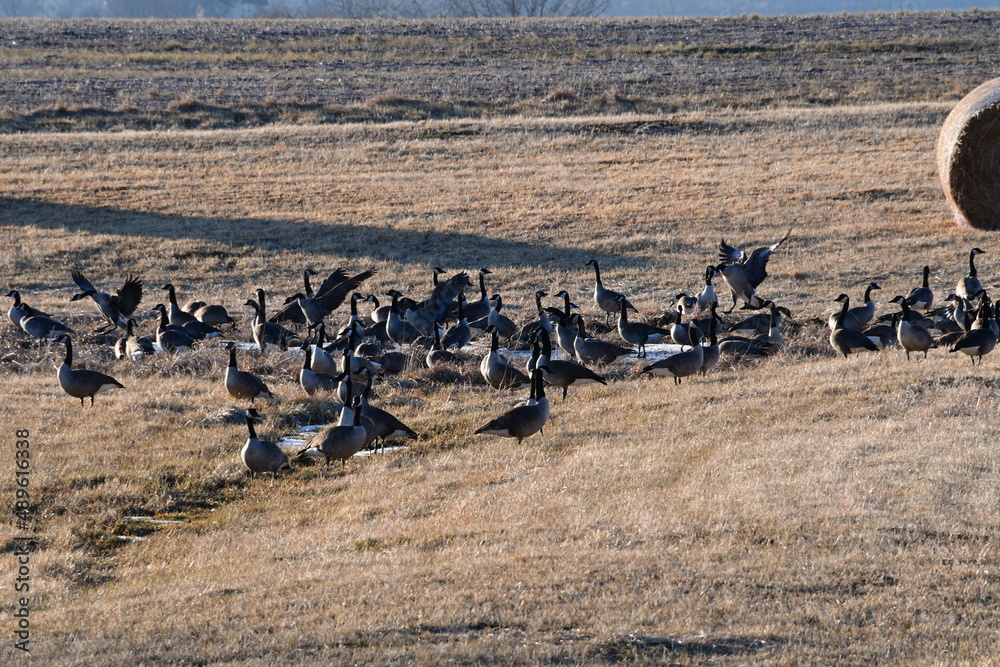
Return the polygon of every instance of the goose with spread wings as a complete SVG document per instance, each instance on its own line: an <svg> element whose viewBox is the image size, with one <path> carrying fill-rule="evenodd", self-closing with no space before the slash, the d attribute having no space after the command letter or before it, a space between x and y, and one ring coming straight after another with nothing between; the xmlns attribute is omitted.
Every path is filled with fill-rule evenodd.
<svg viewBox="0 0 1000 667"><path fill-rule="evenodd" d="M313 295L298 293L286 299L285 307L268 320L275 323L287 321L303 323L313 327L338 307L366 280L376 273L376 269L369 269L349 278L343 269L339 268L326 278Z"/></svg>
<svg viewBox="0 0 1000 667"><path fill-rule="evenodd" d="M767 277L766 267L771 254L790 236L791 228L785 236L773 245L755 249L749 254L728 244L722 239L719 245L718 253L721 263L715 267L716 273L722 276L733 296L733 305L727 312L731 312L736 306L738 301L743 301L746 307L755 309L763 306L764 301L756 295L756 289Z"/></svg>
<svg viewBox="0 0 1000 667"><path fill-rule="evenodd" d="M71 276L81 292L71 297L70 301L77 301L89 296L95 303L108 324L96 331L103 333L119 327L123 329L127 329L127 318L134 313L142 298L142 292L143 286L140 278L129 274L121 289L120 287L114 295L98 291L84 276L79 270L72 270Z"/></svg>

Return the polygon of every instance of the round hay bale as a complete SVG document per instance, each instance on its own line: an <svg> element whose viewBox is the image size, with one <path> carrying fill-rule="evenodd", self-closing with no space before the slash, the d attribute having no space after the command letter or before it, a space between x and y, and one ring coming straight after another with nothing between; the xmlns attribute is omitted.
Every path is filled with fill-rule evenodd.
<svg viewBox="0 0 1000 667"><path fill-rule="evenodd" d="M960 101L945 120L940 133L937 146L937 160L942 187L959 225L988 230L1000 230L1000 77L979 86Z"/></svg>

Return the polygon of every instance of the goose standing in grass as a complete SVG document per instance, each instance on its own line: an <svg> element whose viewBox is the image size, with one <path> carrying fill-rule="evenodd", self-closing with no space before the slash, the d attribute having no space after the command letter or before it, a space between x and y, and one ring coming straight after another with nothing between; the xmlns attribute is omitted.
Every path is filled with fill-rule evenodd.
<svg viewBox="0 0 1000 667"><path fill-rule="evenodd" d="M692 324L683 322L683 317L684 309L683 304L676 305L676 320L669 330L670 336L675 344L687 346L692 345L691 332Z"/></svg>
<svg viewBox="0 0 1000 667"><path fill-rule="evenodd" d="M990 327L990 324L996 325L992 315L992 310L984 298L984 302L980 307L975 327L961 335L949 349L949 353L960 352L969 355L971 363L976 364L975 357L979 356L979 364L982 365L982 357L993 351L997 343L997 330Z"/></svg>
<svg viewBox="0 0 1000 667"><path fill-rule="evenodd" d="M84 399L89 397L91 406L94 406L94 398L97 394L117 388L125 388L122 384L110 376L93 370L72 368L73 355L71 337L67 334L62 334L54 340L65 343L66 353L64 361L58 369L57 375L60 386L66 393L75 398L79 398L84 407Z"/></svg>
<svg viewBox="0 0 1000 667"><path fill-rule="evenodd" d="M842 304L833 329L830 334L830 342L832 347L846 358L849 354L861 352L866 350L873 351L878 351L879 347L860 331L856 329L849 328L844 325L849 308L850 301L848 295L840 294L835 301Z"/></svg>
<svg viewBox="0 0 1000 667"><path fill-rule="evenodd" d="M369 404L372 385L372 376L368 375L365 388L361 395L361 407L362 417L372 420L376 431L376 439L384 444L385 439L398 438L416 439L418 434L396 417L384 409Z"/></svg>
<svg viewBox="0 0 1000 667"><path fill-rule="evenodd" d="M962 298L971 299L975 294L983 289L983 287L978 277L977 270L975 264L975 258L978 254L982 254L985 252L978 248L974 248L970 251L969 258L969 274L958 282L956 289L956 294Z"/></svg>
<svg viewBox="0 0 1000 667"><path fill-rule="evenodd" d="M726 331L733 334L747 337L751 337L768 333L772 326L772 317L771 313L759 313L734 324L725 327ZM791 317L790 310L782 306L777 306L777 315L776 326L780 326L783 317ZM773 302L768 301L761 305L766 305Z"/></svg>
<svg viewBox="0 0 1000 667"><path fill-rule="evenodd" d="M311 368L316 372L334 374L337 370L335 361L328 353L325 348L326 339L325 330L325 324L321 322L316 328L317 334L317 340L310 350L311 358Z"/></svg>
<svg viewBox="0 0 1000 667"><path fill-rule="evenodd" d="M224 385L229 394L238 400L248 400L252 403L256 398L275 398L267 386L261 379L252 373L238 370L236 356L236 347L232 342L227 345L229 352L229 363L224 378Z"/></svg>
<svg viewBox="0 0 1000 667"><path fill-rule="evenodd" d="M700 372L704 364L704 347L700 344L702 335L699 329L695 329L691 332L692 342L691 349L676 353L643 368L641 372L659 376L669 376L673 377L675 385L681 384L681 379Z"/></svg>
<svg viewBox="0 0 1000 667"><path fill-rule="evenodd" d="M619 300L623 306L619 309L618 330L620 335L628 344L638 345L638 358L644 358L646 354L645 347L647 343L654 343L665 337L670 336L670 331L641 322L628 322L627 309L624 305L625 297L620 295Z"/></svg>
<svg viewBox="0 0 1000 667"><path fill-rule="evenodd" d="M362 415L360 398L355 398L350 407L351 422L347 424L337 424L329 425L314 436L306 443L305 447L297 452L292 459L299 460L307 456L308 450L317 450L325 459L328 466L334 458L342 461L342 468L346 468L346 461L364 448L368 434L362 422Z"/></svg>
<svg viewBox="0 0 1000 667"><path fill-rule="evenodd" d="M297 293L285 300L286 307L295 301L304 316L307 325L312 329L321 322L347 299L348 295L353 293L359 285L375 274L375 270L369 269L349 278L342 269L338 269L326 279L315 296L311 297L302 293Z"/></svg>
<svg viewBox="0 0 1000 667"><path fill-rule="evenodd" d="M924 266L922 273L923 277L921 286L913 289L906 298L906 302L909 307L914 309L927 311L932 308L934 299L932 290L929 286L930 266Z"/></svg>
<svg viewBox="0 0 1000 667"><path fill-rule="evenodd" d="M709 329L709 345L703 347L702 353L703 357L702 365L700 369L700 375L705 376L707 372L717 366L721 358L721 349L717 337L716 329L713 327Z"/></svg>
<svg viewBox="0 0 1000 667"><path fill-rule="evenodd" d="M618 313L623 304L626 307L638 312L636 308L626 299L622 301L618 298L623 296L621 293L607 288L603 285L601 277L599 265L596 259L591 259L585 265L594 267L595 273L595 277L594 300L599 309L603 311L606 315L606 322L610 322L612 316Z"/></svg>
<svg viewBox="0 0 1000 667"><path fill-rule="evenodd" d="M850 308L844 317L843 324L845 328L859 330L864 329L874 317L876 308L874 300L871 297L871 291L881 289L876 283L872 282L866 288L864 295L864 306ZM839 310L828 317L828 324L831 330L835 327L840 310Z"/></svg>
<svg viewBox="0 0 1000 667"><path fill-rule="evenodd" d="M898 345L898 336L897 332L899 317L898 313L893 313L888 323L884 324L880 324L870 327L862 332L882 350Z"/></svg>
<svg viewBox="0 0 1000 667"><path fill-rule="evenodd" d="M542 379L543 369L538 367L532 374L530 398L526 403L517 406L479 428L474 433L516 438L519 444L526 438L543 431L549 415L549 403L544 391L544 383Z"/></svg>
<svg viewBox="0 0 1000 667"><path fill-rule="evenodd" d="M526 324L508 341L508 345L514 345L513 349L530 349L532 342L540 329L545 329L549 334L553 334L553 326L548 313L541 303L541 298L548 295L545 291L539 290L535 292L536 318Z"/></svg>
<svg viewBox="0 0 1000 667"><path fill-rule="evenodd" d="M195 316L198 321L213 327L219 327L228 325L235 329L235 321L224 306L217 304L207 304L202 301L192 301L184 305L183 310Z"/></svg>
<svg viewBox="0 0 1000 667"><path fill-rule="evenodd" d="M790 237L791 228L784 237L770 246L757 248L748 255L744 252L728 244L722 239L717 250L721 263L715 267L716 273L722 277L732 293L733 304L727 313L732 311L741 299L748 308L759 308L762 300L756 295L756 288L767 278L766 266L772 253Z"/></svg>
<svg viewBox="0 0 1000 667"><path fill-rule="evenodd" d="M98 291L83 275L80 271L74 270L70 274L81 292L71 297L70 301L76 301L88 297L92 299L107 322L107 326L99 328L97 332L103 333L119 327L127 328L126 318L134 313L142 298L142 292L143 288L141 279L135 276L128 275L122 287L113 295Z"/></svg>
<svg viewBox="0 0 1000 667"><path fill-rule="evenodd" d="M634 354L635 350L629 347L624 347L596 338L592 338L588 336L583 318L578 314L574 315L577 333L574 343L575 356L581 363L590 364L606 365L625 357ZM624 307L628 307L627 301Z"/></svg>
<svg viewBox="0 0 1000 667"><path fill-rule="evenodd" d="M926 359L929 348L937 347L933 337L926 328L915 322L911 310L910 300L900 295L891 300L891 303L898 303L901 307L902 313L897 330L897 340L906 353L906 358L910 360L910 352L923 352Z"/></svg>
<svg viewBox="0 0 1000 667"><path fill-rule="evenodd" d="M545 330L539 330L535 343L539 347L539 355L534 366L543 370L543 379L549 384L561 388L563 401L567 398L568 389L571 385L578 384L582 385L594 383L607 384L606 379L600 375L583 365L571 360L555 360L551 358L552 351L550 335Z"/></svg>
<svg viewBox="0 0 1000 667"><path fill-rule="evenodd" d="M290 470L288 456L275 442L259 439L255 431L255 422L263 419L262 415L254 409L250 409L245 412L246 423L248 430L248 438L240 452L241 460L251 475L268 472L275 473L281 470Z"/></svg>
<svg viewBox="0 0 1000 667"><path fill-rule="evenodd" d="M422 336L421 331L415 327L404 318L399 308L399 302L402 295L398 290L392 289L384 294L392 299L388 316L386 323L386 330L389 337L393 342L400 344L406 344L413 343Z"/></svg>

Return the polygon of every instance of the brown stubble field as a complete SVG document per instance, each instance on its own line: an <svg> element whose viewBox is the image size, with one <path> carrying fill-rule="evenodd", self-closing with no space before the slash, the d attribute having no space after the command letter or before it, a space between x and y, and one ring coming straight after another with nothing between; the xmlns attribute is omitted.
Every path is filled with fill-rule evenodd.
<svg viewBox="0 0 1000 667"><path fill-rule="evenodd" d="M772 243L792 227L792 237L773 260L762 292L792 309L788 349L761 364L730 364L682 384L638 377L635 359L614 367L610 385L574 389L565 404L556 398L546 432L522 444L470 433L517 398L489 391L473 374L413 372L378 387L382 403L423 435L411 450L351 462L346 472L306 467L277 479L244 477L236 456L246 430L229 419L233 403L220 384L226 354L212 345L185 358L134 365L114 361L103 338L78 334L80 361L118 377L129 388L82 410L60 390L53 374L62 346L29 345L6 324L1 331L5 429L30 428L39 551L32 557L34 656L48 664L531 663L988 663L997 652L996 597L1000 582L998 464L994 433L1000 378L990 357L981 369L941 350L908 364L900 351L848 359L833 357L820 322L842 291L856 298L871 279L880 282L879 305L916 285L926 262L939 299L964 275L969 247L980 246L983 282L992 288L999 264L991 235L953 227L937 182L932 154L938 128L954 99L931 102L916 99L742 109L702 107L647 114L506 115L488 118L150 132L6 134L0 137L0 277L29 300L86 333L98 323L89 302L70 303L69 269L80 266L99 287L113 287L131 270L147 280L143 309L165 298L162 283L238 308L258 285L279 296L297 290L303 267L379 268L364 291L427 291L432 267L494 270L490 282L520 321L529 318L535 289L566 290L593 317L587 259L599 258L607 283L626 292L645 315L659 315L676 292L696 290L720 236L748 247ZM294 380L295 358L278 351L240 361L263 375L282 400L266 407L265 435L285 435L297 421L328 419L335 405L305 398ZM136 513L181 521L164 527L125 520ZM9 541L2 560L5 582L14 577ZM4 460L13 461L12 438L4 435Z"/></svg>

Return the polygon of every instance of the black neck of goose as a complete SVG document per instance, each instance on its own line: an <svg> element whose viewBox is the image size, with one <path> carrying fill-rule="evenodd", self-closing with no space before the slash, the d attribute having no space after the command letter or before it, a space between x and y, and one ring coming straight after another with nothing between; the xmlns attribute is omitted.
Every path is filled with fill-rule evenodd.
<svg viewBox="0 0 1000 667"><path fill-rule="evenodd" d="M313 293L310 282L310 274L308 270L303 272L303 276L305 292L307 296Z"/></svg>
<svg viewBox="0 0 1000 667"><path fill-rule="evenodd" d="M390 311L394 313L399 313L398 304L398 294L394 292L390 295L391 297Z"/></svg>
<svg viewBox="0 0 1000 667"><path fill-rule="evenodd" d="M236 351L235 347L231 347L229 351L229 367L235 369L237 368L236 355Z"/></svg>
<svg viewBox="0 0 1000 667"><path fill-rule="evenodd" d="M248 299L247 304L253 309L254 313L254 317L260 317L260 311L258 303L252 299Z"/></svg>
<svg viewBox="0 0 1000 667"><path fill-rule="evenodd" d="M458 303L458 314L459 322L465 318L464 311L464 305L465 298L460 296Z"/></svg>
<svg viewBox="0 0 1000 667"><path fill-rule="evenodd" d="M593 265L594 266L596 281L597 284L601 284L601 277L598 263L595 261Z"/></svg>
<svg viewBox="0 0 1000 667"><path fill-rule="evenodd" d="M19 292L13 289L9 295L13 297L14 301L13 307L18 309L21 305L21 298Z"/></svg>
<svg viewBox="0 0 1000 667"><path fill-rule="evenodd" d="M866 302L871 300L871 292L872 292L874 288L870 285L866 288L864 296L864 301Z"/></svg>
<svg viewBox="0 0 1000 667"><path fill-rule="evenodd" d="M441 349L441 344L438 323L434 323L433 327L434 333L434 349Z"/></svg>
<svg viewBox="0 0 1000 667"><path fill-rule="evenodd" d="M929 267L925 267L923 273L923 277L922 288L929 288Z"/></svg>
<svg viewBox="0 0 1000 667"><path fill-rule="evenodd" d="M491 332L491 352L498 352L498 333L496 329L497 328L493 328Z"/></svg>
<svg viewBox="0 0 1000 667"><path fill-rule="evenodd" d="M628 323L627 314L627 309L624 305L624 300L619 300L620 307L619 312L620 321Z"/></svg>
<svg viewBox="0 0 1000 667"><path fill-rule="evenodd" d="M534 374L535 384L535 395L536 401L540 401L545 398L543 375L540 370L536 370Z"/></svg>
<svg viewBox="0 0 1000 667"><path fill-rule="evenodd" d="M487 291L485 285L485 275L480 271L479 278L479 283L481 294L481 299L487 298Z"/></svg>
<svg viewBox="0 0 1000 667"><path fill-rule="evenodd" d="M353 427L361 426L362 414L361 406L359 405L355 406L353 400L350 400L351 406L354 411ZM350 385L350 381L348 378L348 382Z"/></svg>
<svg viewBox="0 0 1000 667"><path fill-rule="evenodd" d="M502 301L502 297L498 294L495 298L496 303L494 309L499 313L501 310L503 306Z"/></svg>
<svg viewBox="0 0 1000 667"><path fill-rule="evenodd" d="M575 321L578 336L585 339L587 333L585 327L585 323L582 317L578 316Z"/></svg>
<svg viewBox="0 0 1000 667"><path fill-rule="evenodd" d="M351 371L351 349L349 345L344 351L343 360L343 372L348 376L347 379L349 382L350 378L349 378Z"/></svg>
<svg viewBox="0 0 1000 667"><path fill-rule="evenodd" d="M344 406L353 409L353 385L349 373L344 373L342 381L346 386L345 390L346 394ZM355 420L357 423L357 413L355 416Z"/></svg>
<svg viewBox="0 0 1000 667"><path fill-rule="evenodd" d="M536 294L536 308L539 313L543 312L543 308L541 302L541 295L537 293Z"/></svg>
<svg viewBox="0 0 1000 667"><path fill-rule="evenodd" d="M370 395L371 390L373 381L373 375L370 373L365 373L365 388L362 393L362 400L367 400Z"/></svg>
<svg viewBox="0 0 1000 667"><path fill-rule="evenodd" d="M71 339L67 336L64 340L66 347L66 353L64 361L67 366L72 367L73 354L72 353L72 346Z"/></svg>
<svg viewBox="0 0 1000 667"><path fill-rule="evenodd" d="M304 343L302 348L304 355L303 370L311 370L311 351L308 345Z"/></svg>
<svg viewBox="0 0 1000 667"><path fill-rule="evenodd" d="M255 431L254 422L254 418L250 414L246 414L246 423L248 428L249 434L249 438L253 439L257 439L257 435Z"/></svg>
<svg viewBox="0 0 1000 667"><path fill-rule="evenodd" d="M356 294L351 296L351 312L352 318L358 317L358 308L357 310L358 295Z"/></svg>
<svg viewBox="0 0 1000 667"><path fill-rule="evenodd" d="M712 286L712 281L714 274L714 267L709 267L706 271L706 286Z"/></svg>
<svg viewBox="0 0 1000 667"><path fill-rule="evenodd" d="M317 340L317 346L321 348L326 341L325 332L325 326L323 322L320 322L317 326L317 333L318 331Z"/></svg>
<svg viewBox="0 0 1000 667"><path fill-rule="evenodd" d="M778 313L776 305L772 303L770 309L770 315L769 328L774 329L777 325L777 321ZM714 330L714 326L712 329Z"/></svg>
<svg viewBox="0 0 1000 667"><path fill-rule="evenodd" d="M910 318L910 309L908 303L904 300L900 302L902 313L902 321L909 322Z"/></svg>
<svg viewBox="0 0 1000 667"><path fill-rule="evenodd" d="M261 289L258 293L258 309L259 315L261 319L266 321L265 312L266 314L265 303L265 293Z"/></svg>
<svg viewBox="0 0 1000 667"><path fill-rule="evenodd" d="M438 287L439 283L439 275L436 269L433 273L433 285L434 287Z"/></svg>
<svg viewBox="0 0 1000 667"><path fill-rule="evenodd" d="M165 308L162 307L157 309L160 315L160 326L165 327L169 325L169 319Z"/></svg>
<svg viewBox="0 0 1000 667"><path fill-rule="evenodd" d="M177 306L176 293L175 289L173 285L169 285L167 288L169 301L172 305Z"/></svg>
<svg viewBox="0 0 1000 667"><path fill-rule="evenodd" d="M570 297L568 293L564 293L564 310L565 316L567 319L570 315L571 306Z"/></svg>
<svg viewBox="0 0 1000 667"><path fill-rule="evenodd" d="M529 368L536 368L539 357L541 353L541 349L540 344L537 338L532 342L531 360L529 364Z"/></svg>
<svg viewBox="0 0 1000 667"><path fill-rule="evenodd" d="M538 334L541 347L542 354L548 358L550 358L552 353L551 346L551 340L549 334L544 328L540 329Z"/></svg>
<svg viewBox="0 0 1000 667"><path fill-rule="evenodd" d="M849 299L845 299L842 303L842 306L836 322L838 327L842 327L849 307Z"/></svg>

